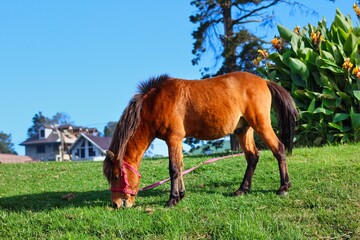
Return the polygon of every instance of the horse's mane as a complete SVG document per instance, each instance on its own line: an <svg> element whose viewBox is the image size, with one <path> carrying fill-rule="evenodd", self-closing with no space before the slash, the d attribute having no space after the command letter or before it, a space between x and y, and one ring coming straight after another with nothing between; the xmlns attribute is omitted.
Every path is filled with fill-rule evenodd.
<svg viewBox="0 0 360 240"><path fill-rule="evenodd" d="M157 77L150 78L149 80L142 82L138 85L138 93L133 96L128 105L123 112L118 122L113 135L109 148L115 155L116 159L120 160L120 165L121 167L128 141L132 138L141 122L141 118L140 114L144 97L151 89L158 87L161 82L170 78L168 75L164 74ZM113 162L106 156L104 163L104 175L110 180L113 168Z"/></svg>

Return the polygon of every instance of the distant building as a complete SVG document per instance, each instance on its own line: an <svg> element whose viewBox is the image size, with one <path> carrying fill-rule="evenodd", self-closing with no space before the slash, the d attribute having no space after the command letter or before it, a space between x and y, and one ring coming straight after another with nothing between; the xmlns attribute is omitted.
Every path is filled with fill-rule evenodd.
<svg viewBox="0 0 360 240"><path fill-rule="evenodd" d="M26 140L19 145L25 146L25 155L37 160L48 161L53 160L58 161L71 159L70 151L70 147L77 139L83 132L90 135L98 135L98 132L96 128L86 128L78 126L66 125L44 125L40 127L37 135Z"/></svg>
<svg viewBox="0 0 360 240"><path fill-rule="evenodd" d="M72 145L70 148L71 158L73 161L80 160L88 160L99 161L104 160L106 151L109 148L111 140L111 137L105 137L95 136L91 134L81 133L76 140Z"/></svg>
<svg viewBox="0 0 360 240"><path fill-rule="evenodd" d="M27 156L23 156L12 154L0 154L0 162L1 164L6 163L19 163L36 162L31 157Z"/></svg>

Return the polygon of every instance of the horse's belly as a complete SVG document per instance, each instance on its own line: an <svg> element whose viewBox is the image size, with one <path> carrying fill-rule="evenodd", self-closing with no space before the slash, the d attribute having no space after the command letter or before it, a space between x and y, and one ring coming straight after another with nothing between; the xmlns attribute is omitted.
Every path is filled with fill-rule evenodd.
<svg viewBox="0 0 360 240"><path fill-rule="evenodd" d="M194 137L198 139L205 140L212 140L224 137L234 132L235 129L239 127L239 121L242 115L238 114L233 116L214 116L205 118L199 118L195 119L188 124L187 123L185 129L187 137Z"/></svg>

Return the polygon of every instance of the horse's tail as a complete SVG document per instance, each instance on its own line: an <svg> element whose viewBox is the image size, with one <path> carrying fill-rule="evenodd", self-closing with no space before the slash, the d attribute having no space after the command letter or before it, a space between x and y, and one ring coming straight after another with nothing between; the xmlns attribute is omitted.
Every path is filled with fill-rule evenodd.
<svg viewBox="0 0 360 240"><path fill-rule="evenodd" d="M293 145L293 138L294 140L296 122L299 116L294 101L292 97L285 89L274 82L267 81L267 85L271 93L272 97L272 104L277 114L278 118L278 122L279 138L280 140L291 155Z"/></svg>

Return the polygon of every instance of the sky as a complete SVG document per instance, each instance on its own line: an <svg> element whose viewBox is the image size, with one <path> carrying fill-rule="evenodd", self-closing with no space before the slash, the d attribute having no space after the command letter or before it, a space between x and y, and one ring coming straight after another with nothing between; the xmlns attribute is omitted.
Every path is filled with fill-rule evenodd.
<svg viewBox="0 0 360 240"><path fill-rule="evenodd" d="M193 40L191 34L197 27L189 21L189 16L195 13L196 9L190 5L190 1L180 0L140 0L136 1L114 0L0 0L0 131L11 135L17 153L24 156L25 148L18 145L27 139L27 130L32 124L32 117L40 111L47 117L51 117L58 112L66 112L77 126L95 127L102 132L108 121L118 121L123 110L136 92L137 86L140 82L164 73L174 77L189 79L201 79L200 68L214 66L214 58L209 52L198 66L191 65ZM345 15L350 14L354 25L358 22L352 8L354 0L338 0L334 3L327 0L302 0L303 4L317 11L315 15L305 15L297 9L292 9L284 5L280 5L273 9L275 16L275 23L279 23L291 29L298 25L305 26L309 23L315 25L324 16L330 24L334 18L337 6ZM270 41L277 33L276 27L264 28L254 25L250 30ZM166 144L161 141L155 141L153 152L163 155L167 155Z"/></svg>

